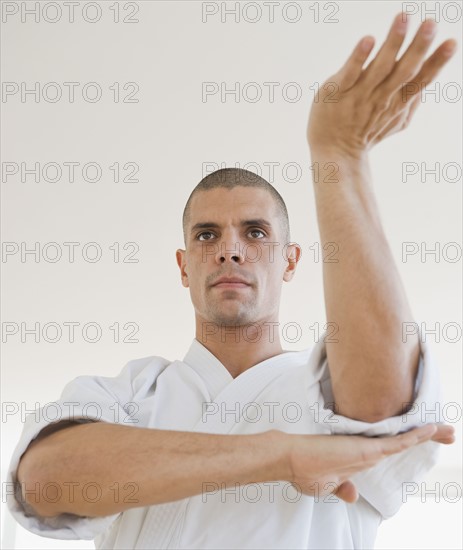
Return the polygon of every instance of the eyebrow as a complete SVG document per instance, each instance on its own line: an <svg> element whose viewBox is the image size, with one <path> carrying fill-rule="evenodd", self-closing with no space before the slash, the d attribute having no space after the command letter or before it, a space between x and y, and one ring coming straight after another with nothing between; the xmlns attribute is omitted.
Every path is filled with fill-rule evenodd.
<svg viewBox="0 0 463 550"><path fill-rule="evenodd" d="M259 219L244 220L240 222L241 227L256 226L263 226L270 230L272 226L270 222L262 218L257 218ZM200 222L202 223L197 223L191 228L191 233L193 233L200 229L207 229L212 228L219 229L220 225L214 222Z"/></svg>

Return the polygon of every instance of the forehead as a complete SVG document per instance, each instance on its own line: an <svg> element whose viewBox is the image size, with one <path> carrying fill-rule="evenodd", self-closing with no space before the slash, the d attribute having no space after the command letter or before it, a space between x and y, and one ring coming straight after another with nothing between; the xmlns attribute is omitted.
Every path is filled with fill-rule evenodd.
<svg viewBox="0 0 463 550"><path fill-rule="evenodd" d="M274 220L276 213L275 202L271 194L262 188L237 186L231 189L223 188L217 188L205 191L199 191L194 195L190 204L190 218L191 224L200 222L206 214L209 219L212 214L216 221L221 221L225 222L231 218L238 220L244 217L262 217L264 214Z"/></svg>

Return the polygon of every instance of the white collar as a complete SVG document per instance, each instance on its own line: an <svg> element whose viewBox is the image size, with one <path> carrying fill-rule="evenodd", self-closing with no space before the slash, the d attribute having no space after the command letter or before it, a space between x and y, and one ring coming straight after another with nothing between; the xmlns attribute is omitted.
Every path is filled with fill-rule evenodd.
<svg viewBox="0 0 463 550"><path fill-rule="evenodd" d="M284 365L289 367L307 364L311 349L307 349L299 351L294 351L284 352L260 362L246 370L234 379L230 373L214 354L207 349L204 345L194 337L191 345L184 357L183 362L190 366L202 379L207 387L212 399L213 399L227 386L233 383L241 382L246 382L246 386L258 383L258 379L262 371L273 365L278 366Z"/></svg>

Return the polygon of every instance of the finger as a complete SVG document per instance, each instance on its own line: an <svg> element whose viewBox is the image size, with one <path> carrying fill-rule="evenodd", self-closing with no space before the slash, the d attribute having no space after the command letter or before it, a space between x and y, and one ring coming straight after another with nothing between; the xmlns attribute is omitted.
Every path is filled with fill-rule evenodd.
<svg viewBox="0 0 463 550"><path fill-rule="evenodd" d="M359 467L364 470L364 465L373 465L386 457L403 451L415 445L430 439L437 432L437 426L434 424L427 424L427 425L404 432L394 436L372 437L360 439L356 448L357 455L357 459L349 461L348 467Z"/></svg>
<svg viewBox="0 0 463 550"><path fill-rule="evenodd" d="M401 452L415 445L426 441L432 438L437 432L437 424L428 424L394 436L377 437L349 436L356 438L354 455L345 459L344 464L336 466L336 473L341 476L349 476L372 467L382 460L393 454Z"/></svg>
<svg viewBox="0 0 463 550"><path fill-rule="evenodd" d="M399 50L403 43L407 29L408 23L406 13L400 12L395 18L385 41L376 56L368 66L365 71L363 79L367 87L373 89L390 74L394 68L396 61L396 57Z"/></svg>
<svg viewBox="0 0 463 550"><path fill-rule="evenodd" d="M379 130L373 135L367 137L375 144L381 141L387 136L405 128L410 124L413 115L421 101L421 95L417 95L408 103L397 111L395 116L391 119L384 117L385 122L382 126L378 123Z"/></svg>
<svg viewBox="0 0 463 550"><path fill-rule="evenodd" d="M406 122L406 126L408 126L415 111L418 107L420 104L422 100L421 94L417 96L416 96L414 100L413 99L410 105Z"/></svg>
<svg viewBox="0 0 463 550"><path fill-rule="evenodd" d="M391 119L384 118L385 121L381 124L380 120L377 124L377 131L370 133L366 138L374 144L375 144L383 139L391 133L396 132L402 123L404 117L404 113L400 112Z"/></svg>
<svg viewBox="0 0 463 550"><path fill-rule="evenodd" d="M418 74L414 77L412 81L403 84L402 91L402 101L406 102L419 92L423 90L425 86L432 82L445 64L449 61L450 57L455 53L457 45L457 41L450 39L441 44L425 62L422 66Z"/></svg>
<svg viewBox="0 0 463 550"><path fill-rule="evenodd" d="M437 424L437 429L436 433L432 436L432 440L437 442L446 444L450 444L455 442L455 430L453 426L442 424Z"/></svg>
<svg viewBox="0 0 463 550"><path fill-rule="evenodd" d="M348 480L342 483L333 493L334 494L341 499L349 503L353 503L357 501L359 496L358 492L355 486L352 482Z"/></svg>
<svg viewBox="0 0 463 550"><path fill-rule="evenodd" d="M437 432L437 426L434 424L427 424L427 425L419 427L395 436L390 436L377 439L381 448L381 452L386 456L387 456L401 452L413 446L424 442L432 438L432 436Z"/></svg>
<svg viewBox="0 0 463 550"><path fill-rule="evenodd" d="M365 36L357 44L347 61L334 77L341 91L345 91L353 86L357 81L361 75L363 66L373 47L375 39L371 36Z"/></svg>
<svg viewBox="0 0 463 550"><path fill-rule="evenodd" d="M381 460L393 454L396 454L404 451L411 447L429 440L433 440L440 442L441 439L446 442L452 443L454 439L453 435L454 431L452 427L447 427L447 425L431 424L425 425L394 436L390 436L370 438L366 438L357 445L357 451L361 457L361 460L351 461L346 467L337 469L338 472L345 475L348 470L363 470L373 466Z"/></svg>
<svg viewBox="0 0 463 550"><path fill-rule="evenodd" d="M380 83L382 91L385 95L389 95L395 91L400 85L413 79L420 69L425 55L430 46L437 28L433 20L428 19L424 21L418 30L412 42L406 51L396 64L394 69L388 77L384 81Z"/></svg>

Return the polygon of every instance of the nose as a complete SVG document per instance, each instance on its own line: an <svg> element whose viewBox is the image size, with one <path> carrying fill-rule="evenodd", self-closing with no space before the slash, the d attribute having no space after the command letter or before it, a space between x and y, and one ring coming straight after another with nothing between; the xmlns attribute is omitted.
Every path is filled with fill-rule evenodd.
<svg viewBox="0 0 463 550"><path fill-rule="evenodd" d="M230 261L235 263L242 264L244 261L245 252L244 247L240 240L235 233L227 238L225 236L218 245L218 249L216 255L216 263L222 263Z"/></svg>

